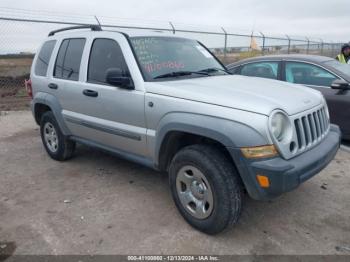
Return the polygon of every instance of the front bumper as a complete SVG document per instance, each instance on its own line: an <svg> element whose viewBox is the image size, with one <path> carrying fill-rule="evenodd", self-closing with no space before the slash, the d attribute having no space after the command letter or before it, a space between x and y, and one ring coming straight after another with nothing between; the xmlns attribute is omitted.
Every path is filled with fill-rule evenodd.
<svg viewBox="0 0 350 262"><path fill-rule="evenodd" d="M274 198L284 193L292 190L324 169L335 156L339 148L341 133L338 127L339 126L331 125L330 131L320 144L306 152L294 158L288 160L278 157L261 160L253 160L244 158L240 150L236 148L228 148L235 162L244 184L249 194L253 199L260 200L266 200ZM260 187L256 178L258 174L268 177L271 185L267 188Z"/></svg>

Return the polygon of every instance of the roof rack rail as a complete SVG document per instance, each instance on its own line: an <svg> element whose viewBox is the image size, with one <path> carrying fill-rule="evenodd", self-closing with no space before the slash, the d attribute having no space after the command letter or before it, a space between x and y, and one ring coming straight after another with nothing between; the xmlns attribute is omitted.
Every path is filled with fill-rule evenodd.
<svg viewBox="0 0 350 262"><path fill-rule="evenodd" d="M79 25L81 26L76 26L68 27L52 31L48 34L48 36L52 36L57 33L59 32L71 30L80 29L84 29L89 28L93 31L102 31L102 29L100 25Z"/></svg>

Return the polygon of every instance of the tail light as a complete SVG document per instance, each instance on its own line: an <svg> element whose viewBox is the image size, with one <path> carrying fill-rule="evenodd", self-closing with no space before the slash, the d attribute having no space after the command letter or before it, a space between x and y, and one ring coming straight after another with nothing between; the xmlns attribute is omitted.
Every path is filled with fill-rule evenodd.
<svg viewBox="0 0 350 262"><path fill-rule="evenodd" d="M30 78L29 80L25 80L25 86L27 93L30 98L33 98L32 86L32 82Z"/></svg>

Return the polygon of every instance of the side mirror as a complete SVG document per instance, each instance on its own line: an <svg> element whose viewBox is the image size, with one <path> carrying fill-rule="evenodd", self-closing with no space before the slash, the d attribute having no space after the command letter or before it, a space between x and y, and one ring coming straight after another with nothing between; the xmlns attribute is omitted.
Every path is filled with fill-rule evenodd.
<svg viewBox="0 0 350 262"><path fill-rule="evenodd" d="M106 75L106 82L111 85L126 89L130 90L134 89L134 85L132 80L130 76L126 76L120 68L111 68L107 70Z"/></svg>
<svg viewBox="0 0 350 262"><path fill-rule="evenodd" d="M348 82L347 81L338 79L339 80L335 80L331 85L332 90L333 89L346 91L344 90L350 90L350 86Z"/></svg>

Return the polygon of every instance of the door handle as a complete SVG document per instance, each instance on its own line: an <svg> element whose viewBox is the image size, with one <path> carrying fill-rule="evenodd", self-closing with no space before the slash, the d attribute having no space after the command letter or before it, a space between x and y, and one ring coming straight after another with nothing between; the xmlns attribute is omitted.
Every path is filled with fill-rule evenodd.
<svg viewBox="0 0 350 262"><path fill-rule="evenodd" d="M98 92L97 92L93 90L85 89L84 91L83 89L83 94L87 96L93 97L97 97L98 96Z"/></svg>
<svg viewBox="0 0 350 262"><path fill-rule="evenodd" d="M51 89L58 89L58 85L54 83L51 83L47 86Z"/></svg>

